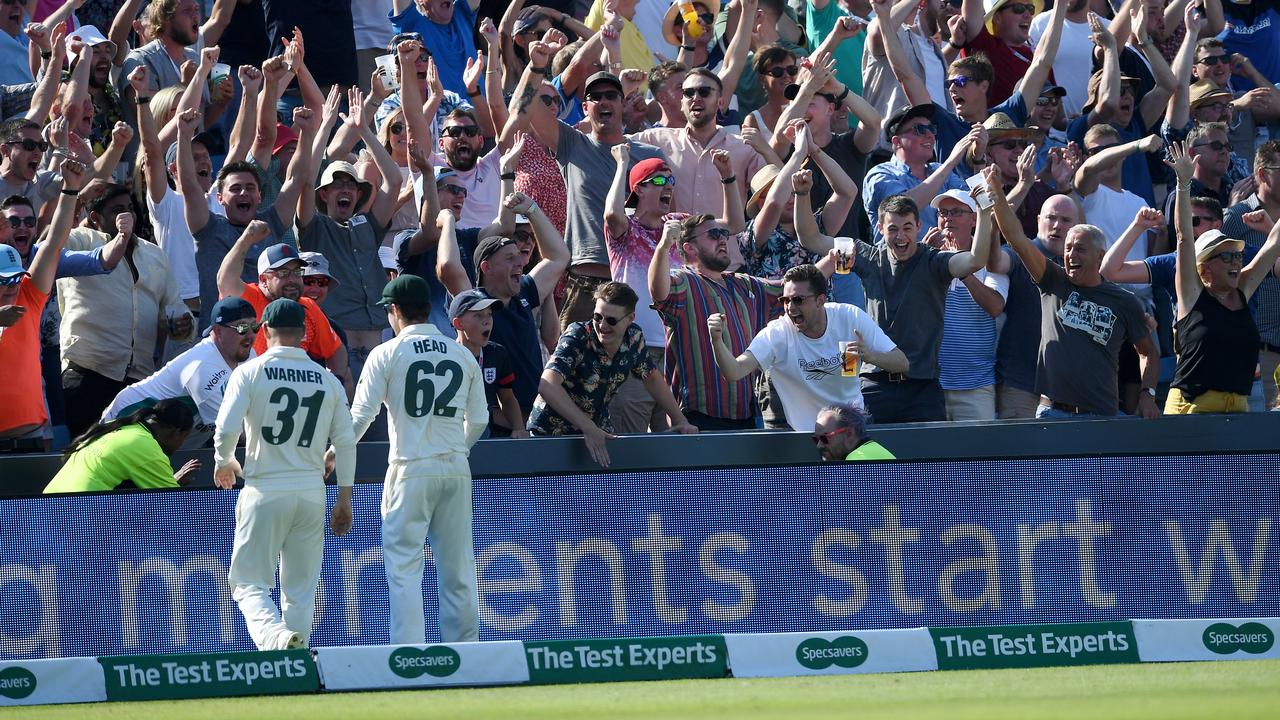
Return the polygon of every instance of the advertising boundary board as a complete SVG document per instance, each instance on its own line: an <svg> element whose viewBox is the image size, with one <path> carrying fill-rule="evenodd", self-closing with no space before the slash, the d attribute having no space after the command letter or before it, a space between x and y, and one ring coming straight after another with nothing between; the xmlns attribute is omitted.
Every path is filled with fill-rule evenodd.
<svg viewBox="0 0 1280 720"><path fill-rule="evenodd" d="M705 635L538 641L509 641L399 646L346 646L284 651L143 655L0 662L0 706L107 701L128 701L461 686L541 684L732 677L755 677L1037 667L1122 663L1254 659L1280 659L1276 641L1280 617L1032 624L798 633Z"/></svg>

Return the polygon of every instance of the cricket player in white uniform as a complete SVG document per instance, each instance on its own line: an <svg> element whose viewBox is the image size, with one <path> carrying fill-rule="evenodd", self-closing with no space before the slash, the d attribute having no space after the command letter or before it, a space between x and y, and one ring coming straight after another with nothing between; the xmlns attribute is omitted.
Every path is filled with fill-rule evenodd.
<svg viewBox="0 0 1280 720"><path fill-rule="evenodd" d="M444 642L478 641L478 609L472 529L472 482L467 455L488 424L488 409L479 365L469 351L426 321L431 308L427 283L421 277L405 274L386 284L382 299L396 337L373 349L364 367L352 407L356 439L362 436L384 403L389 410L390 450L381 506L384 561L389 590L391 644L420 644L426 641L422 589L424 537L430 544L437 569L441 637Z"/></svg>
<svg viewBox="0 0 1280 720"><path fill-rule="evenodd" d="M235 542L227 579L255 645L261 650L306 647L311 633L324 546L325 448L331 441L336 453L338 496L329 520L335 536L345 535L351 527L356 445L342 385L329 371L312 361L300 347L305 331L305 310L296 301L280 298L267 305L262 314L262 331L267 333L267 350L260 356L237 367L230 377L215 428L215 484L224 489L232 488L241 469L233 453L243 425L246 436L245 485L237 500ZM278 557L283 617L269 595L275 583Z"/></svg>
<svg viewBox="0 0 1280 720"><path fill-rule="evenodd" d="M228 380L233 369L253 356L253 346L257 336L258 327L256 311L251 304L239 297L226 297L215 304L211 314L211 323L204 333L205 339L174 358L150 376L124 388L104 411L102 422L110 421L165 399L180 398L190 401L198 413L198 421L182 447L186 449L204 448L213 434Z"/></svg>

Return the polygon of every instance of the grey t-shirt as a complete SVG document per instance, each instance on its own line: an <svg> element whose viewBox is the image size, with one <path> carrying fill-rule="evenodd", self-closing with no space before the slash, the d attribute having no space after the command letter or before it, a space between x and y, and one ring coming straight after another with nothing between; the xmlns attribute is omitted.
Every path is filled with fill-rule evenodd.
<svg viewBox="0 0 1280 720"><path fill-rule="evenodd" d="M1038 392L1054 401L1077 406L1099 415L1116 416L1118 405L1117 378L1119 353L1124 343L1137 343L1149 335L1141 303L1130 291L1107 281L1093 287L1077 286L1071 282L1062 268L1050 262L1038 284L1041 295L1042 321L1036 385Z"/></svg>
<svg viewBox="0 0 1280 720"><path fill-rule="evenodd" d="M338 281L336 287L332 286L321 307L329 318L345 330L382 330L388 327L385 310L377 306L387 279L378 252L386 228L377 227L377 223L370 214L356 214L345 224L317 211L312 222L305 230L294 227L300 250L321 253L329 263L331 276Z"/></svg>
<svg viewBox="0 0 1280 720"><path fill-rule="evenodd" d="M603 218L606 198L610 189L617 166L609 145L603 144L561 121L556 155L565 182L567 194L567 215L565 239L571 253L571 265L594 263L608 265L609 260L604 238ZM653 157L664 157L659 149L650 145L630 141L632 164Z"/></svg>
<svg viewBox="0 0 1280 720"><path fill-rule="evenodd" d="M39 214L44 203L56 198L62 186L62 177L53 171L39 170L33 180L29 182L11 182L0 177L0 200L15 195L24 196L33 203L35 215Z"/></svg>
<svg viewBox="0 0 1280 720"><path fill-rule="evenodd" d="M208 223L199 232L194 233L196 266L199 277L201 308L200 327L201 331L209 325L209 314L218 299L217 273L223 259L233 246L246 227L234 225L223 215L210 212ZM267 223L271 234L261 242L251 246L245 257L241 278L246 283L257 283L257 260L263 249L280 242L286 230L272 206L260 208L255 218Z"/></svg>
<svg viewBox="0 0 1280 720"><path fill-rule="evenodd" d="M942 339L946 297L952 278L948 261L957 253L940 251L921 242L910 259L904 263L896 263L886 244L872 245L859 240L856 245L856 259L853 269L863 283L867 300L867 311L880 327L906 355L910 363L907 376L914 379L936 379L939 375L938 355Z"/></svg>

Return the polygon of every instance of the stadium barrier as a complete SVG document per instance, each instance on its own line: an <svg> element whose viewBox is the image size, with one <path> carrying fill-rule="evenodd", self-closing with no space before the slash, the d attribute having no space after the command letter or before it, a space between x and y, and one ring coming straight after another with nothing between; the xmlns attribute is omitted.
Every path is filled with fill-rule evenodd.
<svg viewBox="0 0 1280 720"><path fill-rule="evenodd" d="M306 650L82 658L0 663L0 705L199 698L360 690L737 677L769 677L1209 660L1280 659L1275 640L1280 618L1140 620L1118 622L853 631L838 633L743 634L392 646L328 647Z"/></svg>

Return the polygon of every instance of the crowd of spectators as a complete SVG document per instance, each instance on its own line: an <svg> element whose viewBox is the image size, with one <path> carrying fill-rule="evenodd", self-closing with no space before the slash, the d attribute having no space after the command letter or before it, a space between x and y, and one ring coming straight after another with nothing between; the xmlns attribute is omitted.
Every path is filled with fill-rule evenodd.
<svg viewBox="0 0 1280 720"><path fill-rule="evenodd" d="M825 458L884 456L866 441L868 423L1244 412L1259 378L1264 408L1276 407L1280 315L1280 0L762 0L305 0L3 0L0 4L0 331L0 452L106 449L151 433L160 452L207 443L229 372L266 346L258 331L262 309L277 297L299 300L307 313L303 348L353 392L370 351L391 336L381 292L396 274L421 275L431 289L431 324L466 347L484 370L493 438L580 434L601 465L616 434L773 428L812 432ZM429 391L451 392L442 376Z"/></svg>

